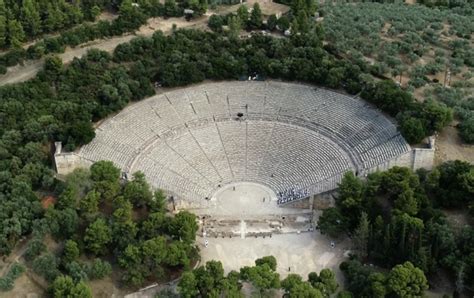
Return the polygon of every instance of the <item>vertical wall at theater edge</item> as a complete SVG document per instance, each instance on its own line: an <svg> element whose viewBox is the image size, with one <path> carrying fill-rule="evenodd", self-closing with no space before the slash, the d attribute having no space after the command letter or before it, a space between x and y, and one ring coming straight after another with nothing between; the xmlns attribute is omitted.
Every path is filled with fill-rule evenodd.
<svg viewBox="0 0 474 298"><path fill-rule="evenodd" d="M435 150L435 138L430 136L429 141L427 148L412 148L411 150L404 153L395 158L380 164L368 170L367 172L384 171L389 169L395 166L405 167L409 167L413 170L424 168L428 170L432 170L434 164Z"/></svg>
<svg viewBox="0 0 474 298"><path fill-rule="evenodd" d="M91 166L92 162L84 159L74 152L62 152L62 142L55 142L55 148L54 159L56 171L58 175L66 175L70 173L77 168L87 168Z"/></svg>

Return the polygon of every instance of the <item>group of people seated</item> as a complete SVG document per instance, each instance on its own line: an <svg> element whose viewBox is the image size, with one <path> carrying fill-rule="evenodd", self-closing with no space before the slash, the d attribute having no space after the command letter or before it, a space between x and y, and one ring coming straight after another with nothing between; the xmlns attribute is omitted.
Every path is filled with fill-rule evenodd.
<svg viewBox="0 0 474 298"><path fill-rule="evenodd" d="M299 189L291 188L286 190L278 192L277 195L277 202L278 204L282 204L290 202L296 200L304 198L309 196L309 192L305 189Z"/></svg>

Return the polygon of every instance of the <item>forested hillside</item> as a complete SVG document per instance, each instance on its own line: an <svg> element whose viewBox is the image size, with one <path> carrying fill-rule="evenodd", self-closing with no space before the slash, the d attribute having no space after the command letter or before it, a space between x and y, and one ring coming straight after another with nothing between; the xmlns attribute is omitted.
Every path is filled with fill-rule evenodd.
<svg viewBox="0 0 474 298"><path fill-rule="evenodd" d="M22 1L8 0L0 0L0 48L10 47L19 47L26 40L38 37L46 33L50 33L69 28L86 20L93 21L98 14L107 6L111 5L113 1L93 1L75 1L69 2L62 0L44 0L40 1L26 0Z"/></svg>
<svg viewBox="0 0 474 298"><path fill-rule="evenodd" d="M55 53L63 53L67 47L74 47L92 40L107 38L117 36L137 30L141 25L145 24L148 18L161 16L166 17L182 17L186 7L194 10L192 17L200 16L207 10L207 3L203 1L181 1L167 0L163 3L157 0L142 0L134 2L130 0L122 1L83 1L78 4L61 2L67 9L65 13L58 9L49 15L48 9L55 6L47 5L47 10L42 10L36 1L25 2L32 3L27 13L32 16L25 17L26 12L18 11L18 16L10 13L11 8L5 8L5 26L1 27L2 19L0 14L0 38L3 43L0 48L9 49L0 58L0 74L5 74L8 67L14 66L28 60L39 59L48 54ZM97 15L105 9L117 14L117 18L110 20L97 20ZM31 39L35 39L35 42L27 47L22 46ZM76 12L74 18L68 16L66 12ZM4 2L0 2L0 9L2 3L7 7ZM52 22L54 26L48 24Z"/></svg>
<svg viewBox="0 0 474 298"><path fill-rule="evenodd" d="M339 187L339 195L336 200L336 207L325 210L319 219L318 225L322 232L327 233L335 237L345 233L352 235L353 245L356 261L343 262L340 267L348 279L348 288L357 297L382 297L389 294L390 289L396 292L398 297L420 295L420 288L408 288L404 284L391 285L386 275L363 265L359 262L368 262L387 268L409 262L422 270L428 277L433 288L439 286L434 283L444 272L448 273L452 283L456 285L455 294L460 294L467 290L472 291L474 282L474 228L469 224L454 226L442 210L469 211L467 223L471 222L474 218L474 165L458 161L450 161L439 166L429 173L422 169L414 173L406 168L395 167L387 171L369 174L365 181L350 173L346 174Z"/></svg>

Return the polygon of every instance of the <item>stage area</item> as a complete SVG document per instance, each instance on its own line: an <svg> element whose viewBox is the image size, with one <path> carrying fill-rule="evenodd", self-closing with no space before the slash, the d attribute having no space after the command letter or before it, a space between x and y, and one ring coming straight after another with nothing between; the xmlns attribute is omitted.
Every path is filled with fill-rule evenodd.
<svg viewBox="0 0 474 298"><path fill-rule="evenodd" d="M214 216L224 217L231 216L237 219L257 218L261 215L263 215L297 214L308 210L293 209L291 208L282 208L277 205L277 198L275 192L266 186L260 184L249 182L239 182L226 185L219 188L207 202L205 208L192 210L195 214L204 214Z"/></svg>

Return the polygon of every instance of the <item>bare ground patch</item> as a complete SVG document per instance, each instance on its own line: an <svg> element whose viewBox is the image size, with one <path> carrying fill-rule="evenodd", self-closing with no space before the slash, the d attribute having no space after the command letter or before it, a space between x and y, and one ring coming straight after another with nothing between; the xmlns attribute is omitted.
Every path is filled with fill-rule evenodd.
<svg viewBox="0 0 474 298"><path fill-rule="evenodd" d="M454 125L450 125L441 132L436 139L436 143L435 164L440 164L443 162L450 160L456 160L456 159L465 161L473 163L474 159L474 145L467 145L463 143L461 139L457 130Z"/></svg>
<svg viewBox="0 0 474 298"><path fill-rule="evenodd" d="M0 295L1 297L10 298L25 298L32 294L36 294L38 298L39 297L45 297L45 289L32 279L29 272L24 272L15 282L14 287L11 291L7 292L1 292Z"/></svg>

